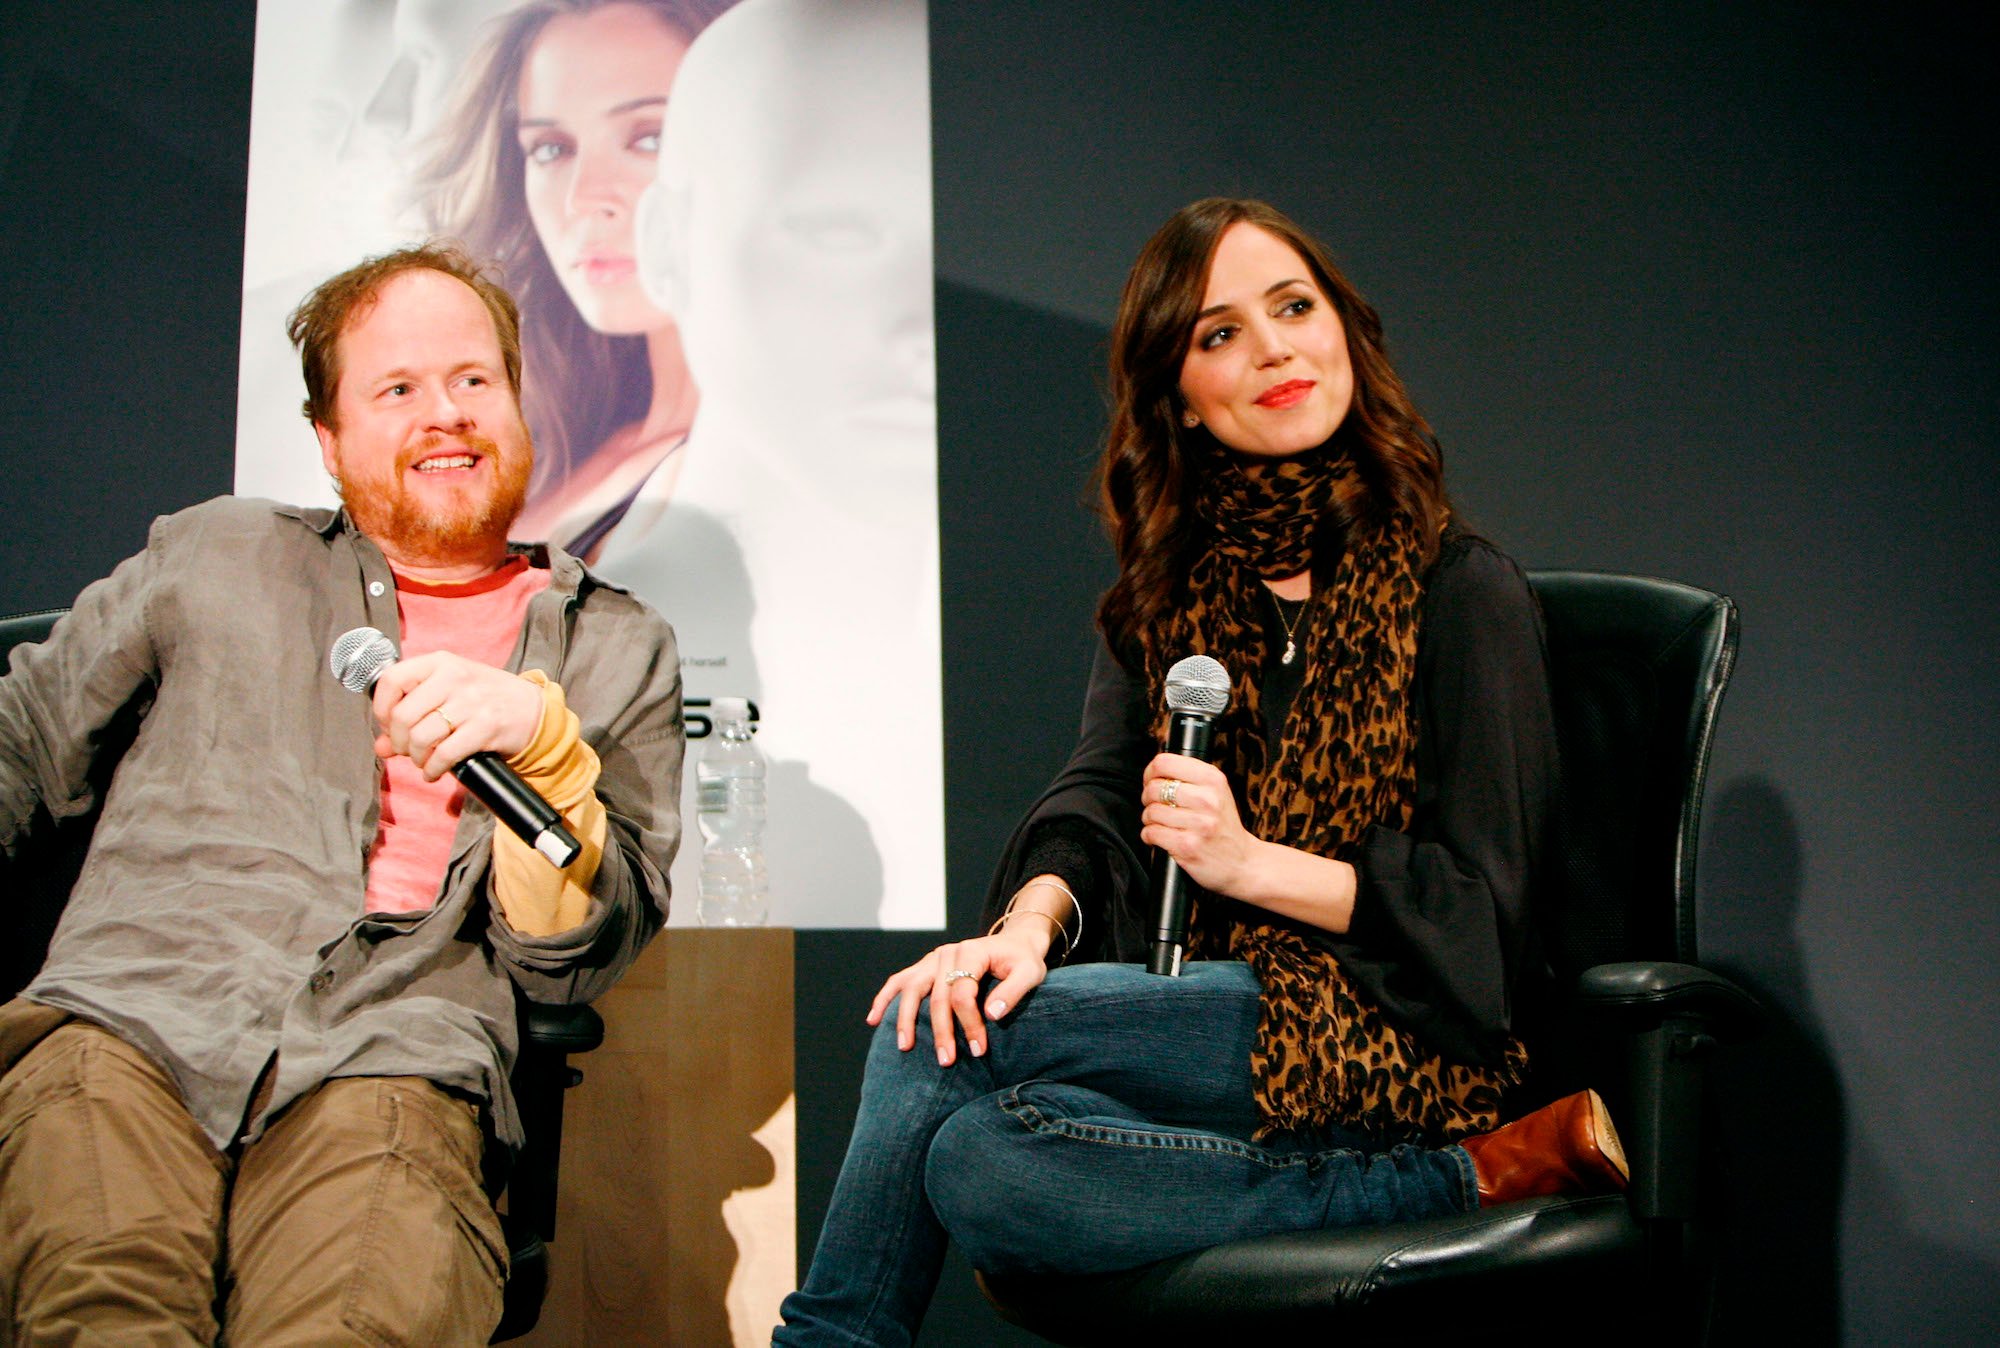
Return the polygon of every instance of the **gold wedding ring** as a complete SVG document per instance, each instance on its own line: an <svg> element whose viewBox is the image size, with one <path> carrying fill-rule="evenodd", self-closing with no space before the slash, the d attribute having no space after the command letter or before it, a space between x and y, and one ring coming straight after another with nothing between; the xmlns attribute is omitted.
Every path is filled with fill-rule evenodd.
<svg viewBox="0 0 2000 1348"><path fill-rule="evenodd" d="M1166 779L1163 785L1161 796L1162 803L1170 807L1177 807L1178 789L1181 783L1178 779Z"/></svg>

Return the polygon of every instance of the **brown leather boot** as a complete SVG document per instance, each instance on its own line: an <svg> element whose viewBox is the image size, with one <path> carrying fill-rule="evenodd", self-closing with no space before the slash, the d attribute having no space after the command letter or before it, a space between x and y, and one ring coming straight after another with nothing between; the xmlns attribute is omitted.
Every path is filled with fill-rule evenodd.
<svg viewBox="0 0 2000 1348"><path fill-rule="evenodd" d="M1625 1188L1630 1172L1621 1144L1604 1103L1593 1089L1568 1096L1490 1133L1465 1139L1461 1144L1473 1160L1481 1207L1539 1196L1588 1193Z"/></svg>

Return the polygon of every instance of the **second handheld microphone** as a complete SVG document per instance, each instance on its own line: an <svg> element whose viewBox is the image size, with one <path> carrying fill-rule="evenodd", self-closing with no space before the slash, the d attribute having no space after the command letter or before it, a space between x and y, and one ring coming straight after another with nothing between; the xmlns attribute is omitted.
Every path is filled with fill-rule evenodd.
<svg viewBox="0 0 2000 1348"><path fill-rule="evenodd" d="M580 853L581 845L554 807L528 784L498 754L488 751L472 754L450 769L455 778L501 822L558 868L567 867ZM373 627L359 627L342 634L334 643L329 657L332 674L350 691L370 695L378 677L399 658L394 642Z"/></svg>
<svg viewBox="0 0 2000 1348"><path fill-rule="evenodd" d="M1194 655L1176 662L1167 673L1164 696L1171 715L1165 750L1207 762L1211 758L1215 720L1228 707L1230 686L1227 670L1211 656ZM1191 882L1174 859L1162 851L1157 854L1154 886L1158 901L1153 947L1147 965L1149 973L1179 977L1187 939Z"/></svg>

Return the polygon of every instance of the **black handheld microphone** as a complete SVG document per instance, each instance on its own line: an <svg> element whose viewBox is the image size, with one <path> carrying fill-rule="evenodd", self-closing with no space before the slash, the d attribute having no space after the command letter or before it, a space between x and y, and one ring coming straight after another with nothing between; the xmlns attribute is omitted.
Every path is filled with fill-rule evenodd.
<svg viewBox="0 0 2000 1348"><path fill-rule="evenodd" d="M557 867L567 867L578 855L582 847L557 811L496 753L484 751L471 755L449 771L504 824ZM358 627L339 636L330 651L331 673L350 691L370 695L380 674L398 659L396 646L385 634L371 627Z"/></svg>
<svg viewBox="0 0 2000 1348"><path fill-rule="evenodd" d="M1225 667L1211 657L1198 655L1184 658L1169 668L1164 695L1171 714L1166 751L1209 762L1211 754L1215 719L1228 707L1230 683ZM1153 886L1159 901L1155 937L1147 968L1149 973L1178 977L1187 940L1190 883L1177 862L1163 851L1157 851Z"/></svg>

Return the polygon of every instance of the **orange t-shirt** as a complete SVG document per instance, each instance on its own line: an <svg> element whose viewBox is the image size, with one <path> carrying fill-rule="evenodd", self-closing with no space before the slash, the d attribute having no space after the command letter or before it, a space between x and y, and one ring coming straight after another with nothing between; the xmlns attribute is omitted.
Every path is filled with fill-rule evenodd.
<svg viewBox="0 0 2000 1348"><path fill-rule="evenodd" d="M447 868L464 799L464 788L449 773L430 783L408 757L396 756L387 761L382 772L380 826L367 864L366 911L380 913L421 913L433 907ZM432 586L395 576L404 659L442 650L503 669L514 651L529 601L550 584L550 572L529 566L525 557L516 556L495 573L461 586Z"/></svg>

